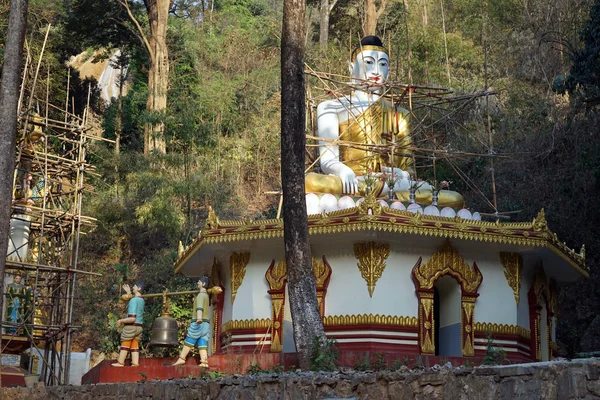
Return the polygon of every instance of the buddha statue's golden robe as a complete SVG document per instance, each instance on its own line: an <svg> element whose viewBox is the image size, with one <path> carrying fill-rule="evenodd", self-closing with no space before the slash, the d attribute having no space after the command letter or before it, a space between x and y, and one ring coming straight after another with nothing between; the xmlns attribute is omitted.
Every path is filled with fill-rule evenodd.
<svg viewBox="0 0 600 400"><path fill-rule="evenodd" d="M339 124L339 139L338 143L340 161L352 169L356 176L364 176L369 172L381 172L381 168L391 166L402 169L413 176L412 142L409 127L409 116L407 110L394 108L391 102L381 99L372 105L360 115L354 116ZM306 177L306 192L342 194L342 182L338 176L309 173ZM443 206L462 207L464 203L463 198L459 193L443 189L438 196L438 204ZM431 203L432 199L431 189L421 189L416 191L416 202L425 204ZM396 191L396 197L402 201L409 201L409 190ZM383 189L383 182L379 180L374 188L375 194L380 195ZM364 196L365 182L359 179L359 193ZM394 147L387 145L391 141L395 143Z"/></svg>

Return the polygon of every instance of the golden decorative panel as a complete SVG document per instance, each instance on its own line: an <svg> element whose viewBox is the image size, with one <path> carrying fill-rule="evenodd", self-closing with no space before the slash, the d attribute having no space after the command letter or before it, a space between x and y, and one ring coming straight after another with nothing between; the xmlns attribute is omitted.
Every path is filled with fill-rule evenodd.
<svg viewBox="0 0 600 400"><path fill-rule="evenodd" d="M394 326L415 328L418 327L418 318L416 317L393 316L366 314L360 315L330 316L323 317L323 322L324 326L341 326L364 325L390 325Z"/></svg>
<svg viewBox="0 0 600 400"><path fill-rule="evenodd" d="M512 288L517 307L519 305L520 295L520 290L522 278L523 263L521 255L517 253L501 252L500 257L502 264L504 267L504 274L507 281L510 287Z"/></svg>
<svg viewBox="0 0 600 400"><path fill-rule="evenodd" d="M286 263L284 258L275 266L275 260L273 260L265 275L268 283L271 290L283 290L286 280Z"/></svg>
<svg viewBox="0 0 600 400"><path fill-rule="evenodd" d="M457 250L452 247L449 241L446 241L431 258L422 264L420 259L413 269L413 274L419 284L419 289L432 289L435 282L439 277L448 274L454 277L460 284L464 292L471 293L476 293L478 288L481 283L483 278L481 273L476 264L474 263L473 268L470 268L459 254Z"/></svg>
<svg viewBox="0 0 600 400"><path fill-rule="evenodd" d="M213 323L212 344L212 350L213 354L216 354L217 344L218 328L219 324L218 317L218 311L216 307L213 310Z"/></svg>
<svg viewBox="0 0 600 400"><path fill-rule="evenodd" d="M422 322L420 328L420 338L421 342L420 345L422 353L435 353L435 321L433 315L433 310L434 302L433 298L420 297L420 319Z"/></svg>
<svg viewBox="0 0 600 400"><path fill-rule="evenodd" d="M478 333L485 333L490 332L494 334L516 335L526 340L531 340L531 333L529 330L517 325L502 324L479 322L474 323L474 331Z"/></svg>
<svg viewBox="0 0 600 400"><path fill-rule="evenodd" d="M221 334L225 333L238 330L258 330L269 329L272 324L271 319L267 318L263 319L239 320L231 320L226 323L222 325Z"/></svg>
<svg viewBox="0 0 600 400"><path fill-rule="evenodd" d="M324 262L320 260L318 260L313 257L312 262L313 271L315 276L316 283L316 287L319 288L323 287L325 283L330 276L332 272L332 270L330 266Z"/></svg>
<svg viewBox="0 0 600 400"><path fill-rule="evenodd" d="M534 283L534 293L537 300L538 305L542 306L545 301L546 307L548 311L551 306L551 299L549 285L544 272L543 264L540 262L536 268L536 273Z"/></svg>
<svg viewBox="0 0 600 400"><path fill-rule="evenodd" d="M213 261L213 263L211 273L211 281L210 283L211 287L217 286L221 286L222 285L221 278L221 265L217 259L216 256Z"/></svg>
<svg viewBox="0 0 600 400"><path fill-rule="evenodd" d="M462 305L462 356L466 357L474 355L474 334L473 329L474 303L470 301L466 301L463 298Z"/></svg>
<svg viewBox="0 0 600 400"><path fill-rule="evenodd" d="M233 305L238 289L241 285L246 272L246 267L249 261L250 257L250 252L238 253L234 252L230 257L230 264L231 286L231 302Z"/></svg>
<svg viewBox="0 0 600 400"><path fill-rule="evenodd" d="M354 243L354 253L359 262L357 264L363 278L366 281L370 297L372 297L377 280L382 276L382 273L386 265L386 260L390 252L390 244L385 243L366 242L368 243Z"/></svg>
<svg viewBox="0 0 600 400"><path fill-rule="evenodd" d="M285 293L278 293L276 294L271 294L272 302L272 318L273 324L271 344L270 348L271 352L281 352L283 345L283 329L282 325L283 317L283 313L285 298Z"/></svg>

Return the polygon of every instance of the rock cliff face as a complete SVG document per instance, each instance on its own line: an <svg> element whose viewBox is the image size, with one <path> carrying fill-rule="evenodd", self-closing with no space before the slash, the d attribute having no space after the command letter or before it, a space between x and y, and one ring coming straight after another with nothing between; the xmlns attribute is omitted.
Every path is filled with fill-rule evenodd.
<svg viewBox="0 0 600 400"><path fill-rule="evenodd" d="M117 59L120 55L120 50L112 52L110 58L99 57L103 50L99 50L91 54L85 52L73 57L68 64L79 71L81 78L92 78L96 80L101 91L101 97L106 103L110 103L112 98L118 97L119 91L118 83L121 76L120 69L115 68ZM127 95L127 85L124 86L123 96Z"/></svg>
<svg viewBox="0 0 600 400"><path fill-rule="evenodd" d="M194 379L80 386L42 387L31 389L3 389L1 398L20 400L51 399L83 400L122 399L286 399L329 399L340 398L385 400L390 399L524 399L600 399L600 358L572 361L559 361L494 367L460 368L435 367L419 371L402 369L397 371L369 372L346 372L328 373L308 372L252 375L236 375L214 380Z"/></svg>

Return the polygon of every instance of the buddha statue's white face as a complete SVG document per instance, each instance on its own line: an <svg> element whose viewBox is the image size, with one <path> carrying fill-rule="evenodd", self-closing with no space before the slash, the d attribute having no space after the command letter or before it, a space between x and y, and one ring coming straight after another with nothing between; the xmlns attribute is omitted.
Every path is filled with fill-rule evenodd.
<svg viewBox="0 0 600 400"><path fill-rule="evenodd" d="M364 80L372 81L377 84L381 84L385 83L389 75L389 58L387 54L381 51L373 50L364 50L357 55L355 60L351 65L351 74L353 78ZM359 83L359 81L355 81L355 83Z"/></svg>

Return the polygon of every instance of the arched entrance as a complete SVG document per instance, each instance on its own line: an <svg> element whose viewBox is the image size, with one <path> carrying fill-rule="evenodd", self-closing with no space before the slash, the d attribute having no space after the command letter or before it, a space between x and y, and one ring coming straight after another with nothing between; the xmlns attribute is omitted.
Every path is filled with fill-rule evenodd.
<svg viewBox="0 0 600 400"><path fill-rule="evenodd" d="M423 263L421 256L412 270L412 275L419 301L418 305L419 331L419 347L422 354L441 354L440 350L444 347L444 352L452 352L452 340L449 341L447 346L441 344L445 340L443 328L448 327L447 334L459 328L460 336L460 356L474 356L474 340L473 321L475 301L478 296L477 290L483 279L481 272L474 262L472 268L468 266L464 260L447 240L427 262ZM447 317L441 316L444 311L441 307L452 307L453 292L458 300L458 293L452 291L452 281L458 282L460 289L460 306L458 319L450 310ZM436 327L435 310L435 287L439 291L440 298L440 319L446 318L444 323L437 321L438 327ZM436 350L436 334L441 336L439 343L440 349ZM450 322L457 318L460 322L460 326ZM449 280L440 280L440 278L447 276ZM442 298L442 291L446 294ZM436 284L439 279L441 283Z"/></svg>
<svg viewBox="0 0 600 400"><path fill-rule="evenodd" d="M552 323L554 312L552 305L549 284L545 276L543 266L541 263L537 266L535 279L528 293L531 340L530 348L532 357L537 361L547 361L552 359L551 344Z"/></svg>
<svg viewBox="0 0 600 400"><path fill-rule="evenodd" d="M460 357L462 355L461 346L461 290L460 286L454 278L448 274L437 279L434 285L434 293L435 349L435 354L442 356L456 356ZM435 310L439 311L437 316Z"/></svg>

